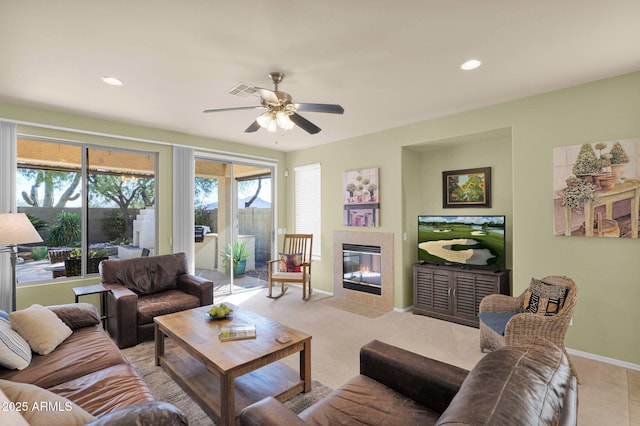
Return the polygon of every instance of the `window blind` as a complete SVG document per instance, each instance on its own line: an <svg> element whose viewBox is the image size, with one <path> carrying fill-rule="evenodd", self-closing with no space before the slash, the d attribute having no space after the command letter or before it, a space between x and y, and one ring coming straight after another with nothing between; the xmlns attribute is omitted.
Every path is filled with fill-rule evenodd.
<svg viewBox="0 0 640 426"><path fill-rule="evenodd" d="M295 178L294 184L295 190L295 233L313 234L313 250L312 257L319 258L321 254L321 246L320 242L321 234L321 165L317 163L294 168Z"/></svg>

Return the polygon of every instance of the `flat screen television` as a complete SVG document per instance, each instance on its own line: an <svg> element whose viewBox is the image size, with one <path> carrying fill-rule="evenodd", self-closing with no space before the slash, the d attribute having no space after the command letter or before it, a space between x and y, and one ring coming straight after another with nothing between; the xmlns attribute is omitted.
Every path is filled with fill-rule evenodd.
<svg viewBox="0 0 640 426"><path fill-rule="evenodd" d="M505 233L505 216L496 215L484 216L477 215L457 216L443 216L419 215L418 220L418 260L424 263L450 265L457 265L471 269L504 270L506 266L505 251L506 242Z"/></svg>

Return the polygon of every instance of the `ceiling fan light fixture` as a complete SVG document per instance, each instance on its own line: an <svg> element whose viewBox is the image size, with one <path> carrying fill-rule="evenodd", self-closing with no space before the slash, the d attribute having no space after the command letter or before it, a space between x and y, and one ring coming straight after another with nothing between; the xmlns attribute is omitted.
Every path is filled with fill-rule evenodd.
<svg viewBox="0 0 640 426"><path fill-rule="evenodd" d="M294 124L289 117L289 115L281 111L280 111L276 113L276 120L279 127L285 130L289 130L293 128Z"/></svg>
<svg viewBox="0 0 640 426"><path fill-rule="evenodd" d="M268 74L275 86L275 91L257 87L252 87L254 93L260 97L260 105L255 106L209 109L202 111L207 113L236 110L261 109L267 111L259 115L245 130L245 133L253 133L263 128L270 132L277 132L280 128L283 132L298 127L311 135L322 131L319 127L299 114L298 111L337 114L344 114L344 109L341 105L333 104L306 103L294 104L290 94L277 89L284 76L282 72L273 72ZM228 93L245 89L239 86Z"/></svg>
<svg viewBox="0 0 640 426"><path fill-rule="evenodd" d="M273 123L274 123L273 116L272 118L272 114L269 110L269 112L266 112L259 116L256 120L261 127L268 129L272 122Z"/></svg>
<svg viewBox="0 0 640 426"><path fill-rule="evenodd" d="M275 120L271 120L266 129L269 132L273 133L277 131L278 130L278 126L276 121Z"/></svg>

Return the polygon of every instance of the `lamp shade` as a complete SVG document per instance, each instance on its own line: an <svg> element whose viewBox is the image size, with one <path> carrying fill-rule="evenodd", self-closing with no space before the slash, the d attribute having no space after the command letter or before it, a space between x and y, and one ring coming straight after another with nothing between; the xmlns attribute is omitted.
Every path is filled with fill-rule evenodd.
<svg viewBox="0 0 640 426"><path fill-rule="evenodd" d="M0 213L0 245L13 245L39 242L43 241L41 237L35 229L26 214L22 213Z"/></svg>

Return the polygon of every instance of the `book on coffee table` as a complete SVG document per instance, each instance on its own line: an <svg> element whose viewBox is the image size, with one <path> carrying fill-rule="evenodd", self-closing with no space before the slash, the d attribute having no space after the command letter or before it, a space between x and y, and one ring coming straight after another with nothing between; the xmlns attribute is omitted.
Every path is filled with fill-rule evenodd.
<svg viewBox="0 0 640 426"><path fill-rule="evenodd" d="M221 341L225 341L247 339L256 338L256 328L254 324L233 324L231 325L226 325L221 327L220 332L218 336Z"/></svg>

